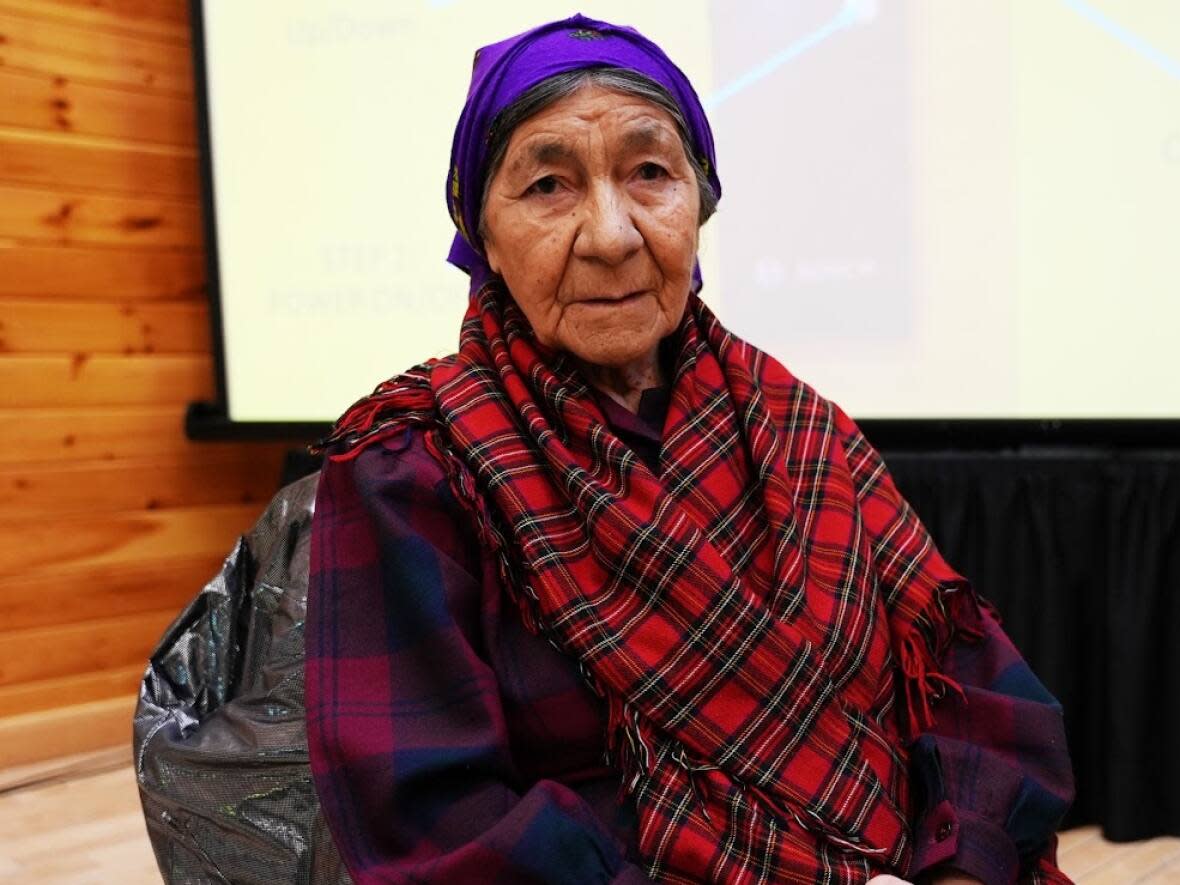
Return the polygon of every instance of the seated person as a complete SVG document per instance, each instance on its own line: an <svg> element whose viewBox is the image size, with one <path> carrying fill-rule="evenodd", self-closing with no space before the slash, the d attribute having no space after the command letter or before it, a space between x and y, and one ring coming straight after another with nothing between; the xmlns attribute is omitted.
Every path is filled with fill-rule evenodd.
<svg viewBox="0 0 1180 885"><path fill-rule="evenodd" d="M355 882L573 882L860 883L890 876L925 882L1068 882L1055 866L1055 829L1073 794L1060 708L1031 673L970 587L943 560L855 423L777 362L726 331L699 296L698 233L722 194L710 127L692 85L660 49L635 31L575 15L480 50L454 139L446 197L458 231L450 257L472 280L457 354L396 375L345 414L328 440L314 514L306 639L306 701L312 777L337 845Z"/></svg>

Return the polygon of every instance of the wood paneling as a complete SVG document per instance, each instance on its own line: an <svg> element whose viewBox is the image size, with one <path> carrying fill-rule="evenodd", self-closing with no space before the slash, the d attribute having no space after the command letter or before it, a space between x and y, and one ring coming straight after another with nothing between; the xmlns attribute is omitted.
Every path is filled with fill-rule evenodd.
<svg viewBox="0 0 1180 885"><path fill-rule="evenodd" d="M129 143L100 137L4 128L0 128L0 181L64 190L148 195L196 202L200 193L197 153L194 149Z"/></svg>
<svg viewBox="0 0 1180 885"><path fill-rule="evenodd" d="M76 704L81 704L113 698L125 698L136 694L147 662L138 662L130 666L116 669L85 673L0 687L0 717L11 716Z"/></svg>
<svg viewBox="0 0 1180 885"><path fill-rule="evenodd" d="M218 449L222 444L200 444L189 441L183 436L184 404L141 407L102 408L88 407L58 408L0 409L0 464L16 464L27 462L136 458L146 456L187 452L196 453ZM254 446L247 449L232 447L245 457L254 458Z"/></svg>
<svg viewBox="0 0 1180 885"><path fill-rule="evenodd" d="M0 633L0 687L99 671L121 669L143 664L165 628L174 619L177 612L170 609L103 620Z"/></svg>
<svg viewBox="0 0 1180 885"><path fill-rule="evenodd" d="M208 311L205 302L111 303L12 299L0 303L0 353L30 353L80 352L118 354L181 353L208 353L210 348Z"/></svg>
<svg viewBox="0 0 1180 885"><path fill-rule="evenodd" d="M42 23L80 25L96 33L112 33L159 41L177 47L179 51L186 51L189 41L188 4L182 0L0 0L0 10L10 15L29 18Z"/></svg>
<svg viewBox="0 0 1180 885"><path fill-rule="evenodd" d="M197 203L107 196L0 184L0 236L32 244L66 246L96 244L107 244L129 249L167 247L199 248L202 243L202 213Z"/></svg>
<svg viewBox="0 0 1180 885"><path fill-rule="evenodd" d="M0 551L0 574L15 575L53 574L60 570L228 554L236 537L251 526L261 509L253 504L214 507L107 514L95 519L88 516L60 517L53 520L0 516L0 536L6 540Z"/></svg>
<svg viewBox="0 0 1180 885"><path fill-rule="evenodd" d="M224 550L188 557L177 555L164 558L100 564L86 564L0 577L0 622L6 630L19 630L107 618L171 608L179 612L218 571L231 545Z"/></svg>
<svg viewBox="0 0 1180 885"><path fill-rule="evenodd" d="M0 718L0 766L17 765L117 745L130 747L135 700L134 695L59 707L48 710ZM77 805L76 812L85 813Z"/></svg>
<svg viewBox="0 0 1180 885"><path fill-rule="evenodd" d="M89 29L79 26L7 15L0 8L0 66L19 71L57 76L91 84L184 95L192 94L191 66L187 57L171 46L152 41Z"/></svg>
<svg viewBox="0 0 1180 885"><path fill-rule="evenodd" d="M7 508L32 515L83 513L91 514L130 510L157 510L188 506L235 504L264 505L274 492L281 468L281 454L271 449L246 462L238 448L221 447L199 452L148 458L61 464L50 462L0 466L0 512Z"/></svg>
<svg viewBox="0 0 1180 885"><path fill-rule="evenodd" d="M147 656L166 626L216 572L238 536L252 525L276 487L284 446L270 444L196 444L184 438L183 417L189 401L211 398L213 387L187 0L0 0L0 766L119 743L128 746L134 693Z"/></svg>
<svg viewBox="0 0 1180 885"><path fill-rule="evenodd" d="M83 752L53 759L4 768L0 768L0 795L67 780L78 777L88 777L102 771L108 771L127 765L126 751L114 747ZM6 818L0 810L0 819L10 819L11 815ZM6 868L0 862L0 872Z"/></svg>
<svg viewBox="0 0 1180 885"><path fill-rule="evenodd" d="M84 882L117 885L160 885L162 878L148 838L129 751L125 747L122 753L101 752L78 757L26 766L27 778L41 776L30 789L12 791L0 798L0 817L10 824L0 854L0 882L45 885L79 885ZM61 770L67 765L75 772L72 776ZM166 875L164 881L180 877Z"/></svg>
<svg viewBox="0 0 1180 885"><path fill-rule="evenodd" d="M0 104L0 123L32 129L102 135L163 144L189 146L195 144L194 107L190 98L131 91L76 82L65 77L26 73L0 68L0 94L6 97Z"/></svg>
<svg viewBox="0 0 1180 885"><path fill-rule="evenodd" d="M212 360L204 354L132 356L87 355L80 353L72 355L33 356L27 355L0 355L0 408L19 406L128 405L170 403L180 404L213 397Z"/></svg>
<svg viewBox="0 0 1180 885"><path fill-rule="evenodd" d="M203 296L205 285L205 255L199 251L170 251L94 248L37 247L0 241L0 296L37 297L61 297L109 300L128 299L188 299Z"/></svg>

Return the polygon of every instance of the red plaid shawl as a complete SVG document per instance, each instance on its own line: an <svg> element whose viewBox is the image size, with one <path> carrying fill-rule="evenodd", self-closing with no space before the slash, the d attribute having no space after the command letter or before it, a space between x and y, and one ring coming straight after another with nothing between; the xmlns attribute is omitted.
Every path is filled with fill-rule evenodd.
<svg viewBox="0 0 1180 885"><path fill-rule="evenodd" d="M921 524L894 488L879 457L847 417L766 355L729 334L695 295L685 315L657 477L611 432L572 359L537 345L522 314L503 290L489 285L471 301L458 356L429 363L384 384L344 416L330 440L337 458L353 457L368 442L411 423L426 426L427 446L445 467L531 628L580 661L588 681L609 703L612 746L640 812L640 849L652 876L671 881L815 881L837 868L854 877L872 871L905 870L910 857L904 739L930 720L925 697L943 681L933 667L956 630L972 632L977 611L971 591L941 558Z"/></svg>

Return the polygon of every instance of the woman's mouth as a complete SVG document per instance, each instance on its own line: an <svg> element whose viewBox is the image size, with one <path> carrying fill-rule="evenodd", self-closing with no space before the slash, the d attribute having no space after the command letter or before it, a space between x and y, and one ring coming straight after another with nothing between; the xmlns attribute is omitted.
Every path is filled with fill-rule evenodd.
<svg viewBox="0 0 1180 885"><path fill-rule="evenodd" d="M648 290L635 290L630 292L622 293L615 295L601 295L585 298L578 298L575 303L596 306L620 306L632 302L645 295L648 294Z"/></svg>

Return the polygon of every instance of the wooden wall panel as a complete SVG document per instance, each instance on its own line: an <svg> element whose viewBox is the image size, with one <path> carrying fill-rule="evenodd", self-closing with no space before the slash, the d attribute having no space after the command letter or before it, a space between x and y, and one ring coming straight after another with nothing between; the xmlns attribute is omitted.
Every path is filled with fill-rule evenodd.
<svg viewBox="0 0 1180 885"><path fill-rule="evenodd" d="M123 669L144 663L164 630L175 617L176 611L164 610L114 618L26 630L7 631L0 646L0 687L4 687L100 671Z"/></svg>
<svg viewBox="0 0 1180 885"><path fill-rule="evenodd" d="M138 662L126 667L81 673L57 678L18 683L7 686L0 686L0 718L47 710L64 705L85 704L97 697L108 697L119 695L126 697L135 696L145 668L143 663Z"/></svg>
<svg viewBox="0 0 1180 885"><path fill-rule="evenodd" d="M57 355L0 355L0 408L20 406L125 405L165 403L186 403L193 400L208 400L213 394L212 364L207 355L176 355L172 354L115 356L76 353Z"/></svg>
<svg viewBox="0 0 1180 885"><path fill-rule="evenodd" d="M142 667L166 625L216 572L238 537L252 525L277 485L284 444L195 444L182 433L186 404L211 397L213 387L187 0L0 0L0 767L130 741L130 719Z"/></svg>
<svg viewBox="0 0 1180 885"><path fill-rule="evenodd" d="M87 563L0 577L0 621L7 630L19 630L96 620L169 608L178 612L217 572L230 547L223 550L186 557L173 555L163 559L147 559L101 564Z"/></svg>
<svg viewBox="0 0 1180 885"><path fill-rule="evenodd" d="M26 73L0 68L0 92L5 98L0 104L0 123L32 129L100 135L165 144L190 146L196 143L193 102L189 98L157 93L126 90L71 81L65 77Z"/></svg>
<svg viewBox="0 0 1180 885"><path fill-rule="evenodd" d="M189 353L208 354L210 347L210 331L207 305L203 301L181 302L90 302L10 299L5 301L0 320L0 353L45 353L80 352L116 354Z"/></svg>
<svg viewBox="0 0 1180 885"><path fill-rule="evenodd" d="M0 236L29 244L61 246L107 244L129 249L160 247L200 248L202 241L200 208L196 203L108 196L0 184Z"/></svg>
<svg viewBox="0 0 1180 885"><path fill-rule="evenodd" d="M20 715L0 717L0 767L21 765L116 745L127 747L129 758L135 696L119 695L85 703L72 704Z"/></svg>
<svg viewBox="0 0 1180 885"><path fill-rule="evenodd" d="M188 60L171 47L147 40L96 31L82 27L7 15L0 7L0 65L12 70L63 77L80 82L133 89L152 87L161 92L183 95L192 95L191 69Z"/></svg>
<svg viewBox="0 0 1180 885"><path fill-rule="evenodd" d="M0 128L0 181L55 189L158 196L163 198L196 201L199 196L198 158L195 149L137 143L133 144L118 140L7 128Z"/></svg>
<svg viewBox="0 0 1180 885"><path fill-rule="evenodd" d="M184 404L154 404L146 407L96 407L0 409L0 464L15 464L53 460L62 462L102 459L114 460L186 452L198 454L224 445L197 444L184 439L183 430Z"/></svg>
<svg viewBox="0 0 1180 885"><path fill-rule="evenodd" d="M0 466L0 508L10 508L34 515L168 509L177 507L234 504L264 505L272 495L281 472L281 452L260 453L256 461L245 463L236 449L222 447L205 452L112 461L87 461L64 464L52 462Z"/></svg>
<svg viewBox="0 0 1180 885"><path fill-rule="evenodd" d="M203 296L205 291L206 265L204 252L199 251L179 251L31 246L0 240L0 296L89 298L103 300L128 299L189 299Z"/></svg>
<svg viewBox="0 0 1180 885"><path fill-rule="evenodd" d="M63 24L85 27L98 34L109 33L154 40L177 47L181 51L186 51L189 43L189 27L188 4L185 0L0 0L0 10L10 15L24 17L46 25Z"/></svg>
<svg viewBox="0 0 1180 885"><path fill-rule="evenodd" d="M50 574L62 569L76 569L148 561L166 560L172 557L187 558L228 553L237 535L250 527L262 508L252 505L227 505L180 510L138 511L123 513L103 513L96 516L58 516L51 520L30 516L0 517L0 536L6 540L0 551L0 574Z"/></svg>

